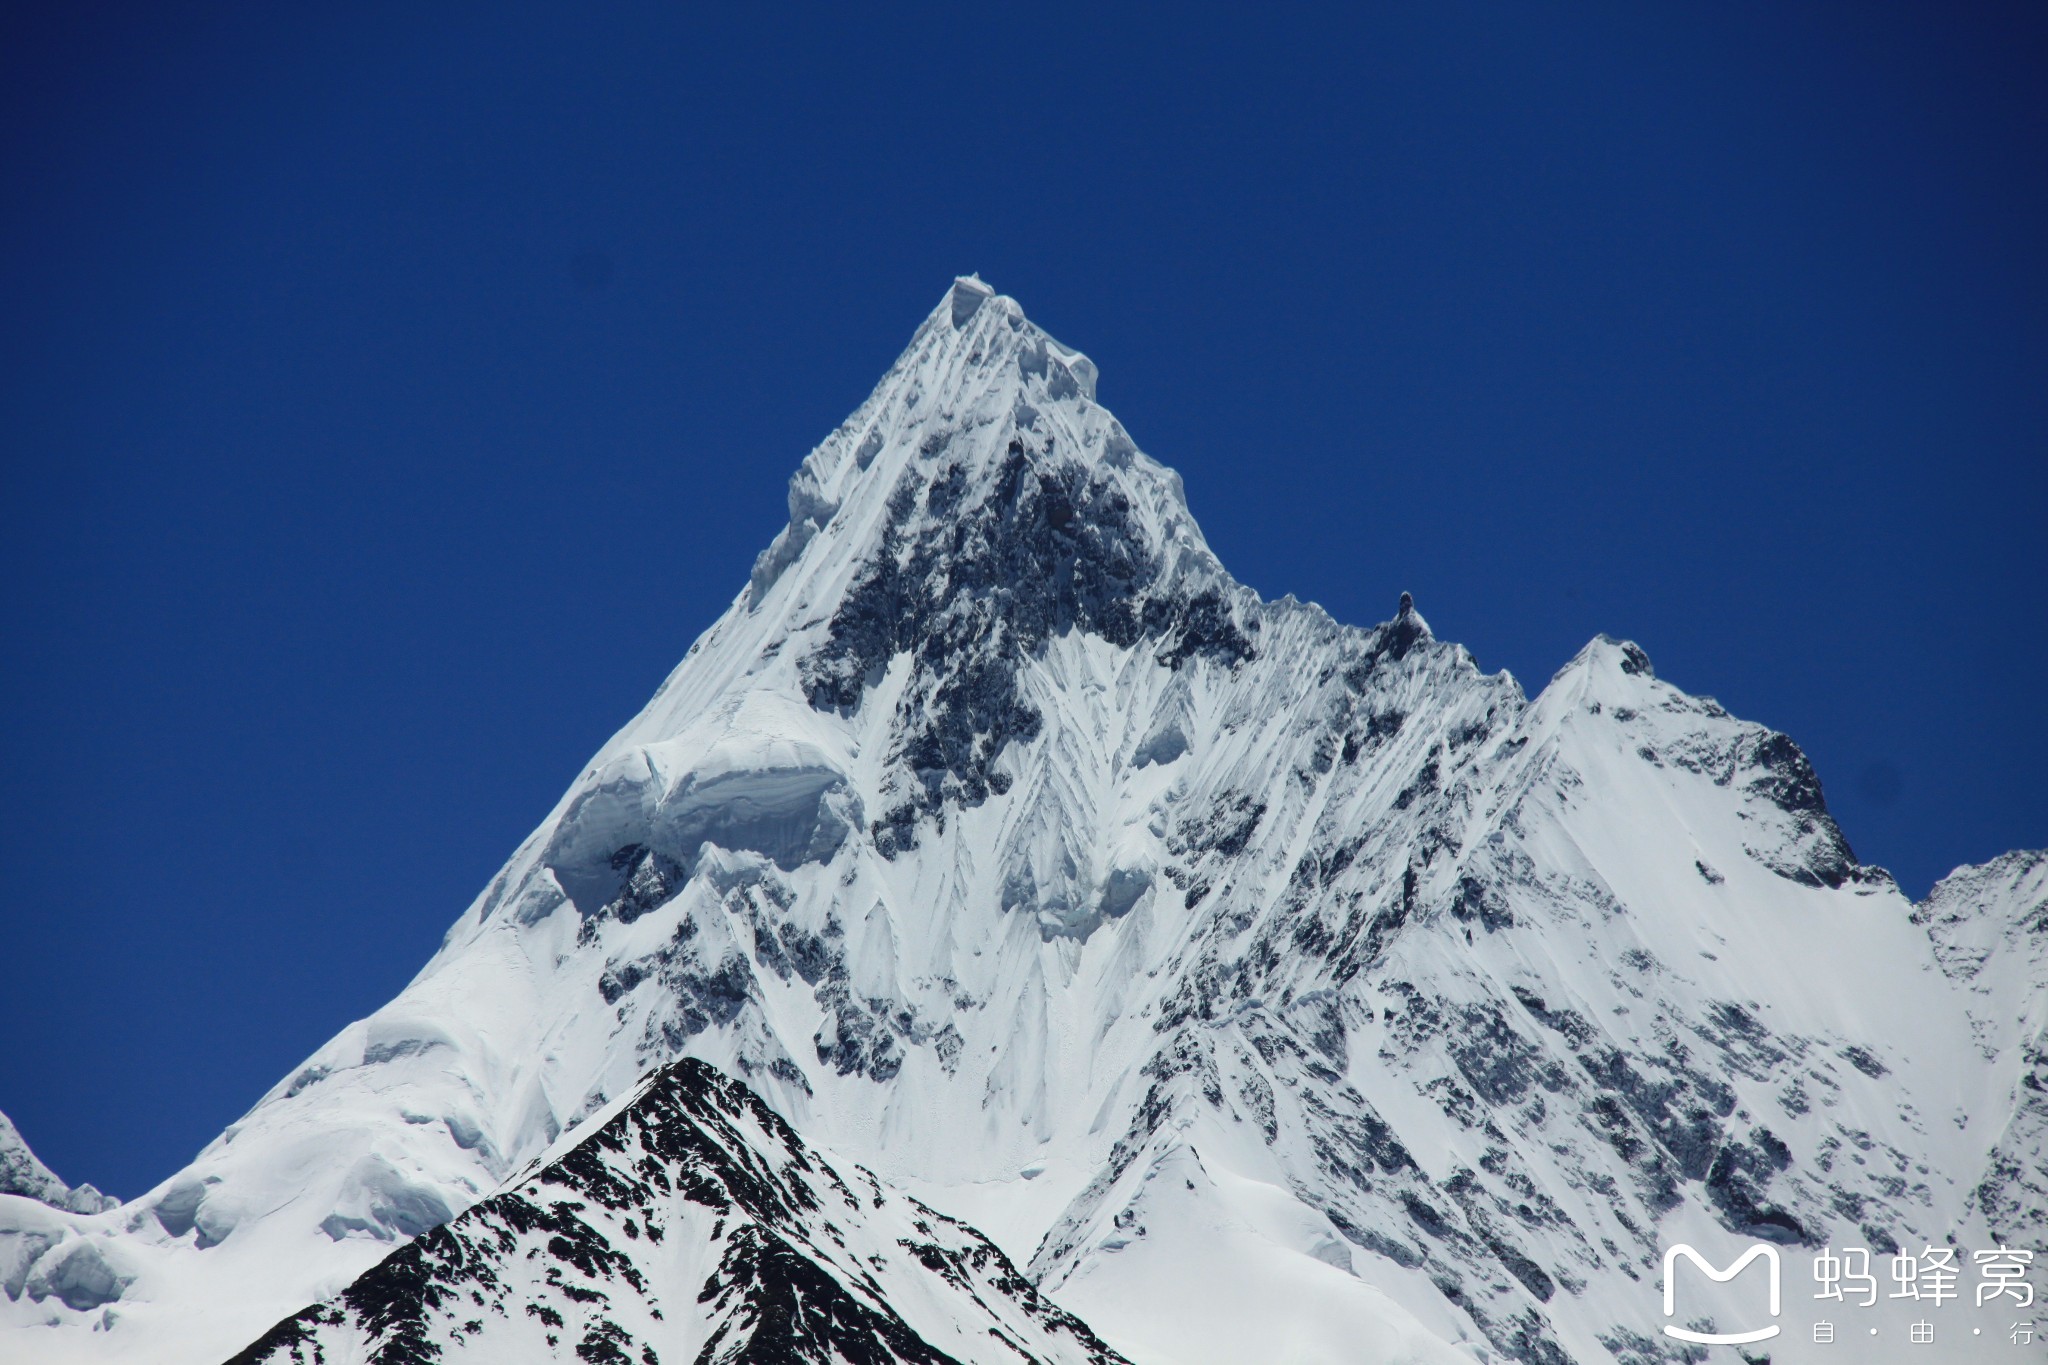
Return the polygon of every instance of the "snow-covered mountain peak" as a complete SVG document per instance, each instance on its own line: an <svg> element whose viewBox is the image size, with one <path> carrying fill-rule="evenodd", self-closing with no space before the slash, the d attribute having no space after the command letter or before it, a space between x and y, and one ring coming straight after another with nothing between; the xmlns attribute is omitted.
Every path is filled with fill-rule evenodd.
<svg viewBox="0 0 2048 1365"><path fill-rule="evenodd" d="M1797 744L1658 678L1640 647L1597 636L1534 698L1433 633L1409 596L1370 629L1237 584L1209 552L1172 471L1146 457L1096 397L1096 368L973 277L956 280L861 407L804 459L789 485L789 522L651 701L594 756L397 1000L338 1034L173 1179L121 1209L87 1219L0 1196L0 1315L69 1328L77 1353L199 1360L318 1298L604 1123L651 1070L694 1056L739 1078L798 1133L974 1225L1130 1358L1193 1365L1268 1359L1660 1360L1650 1282L1664 1241L1736 1237L1813 1245L2030 1233L2048 1206L2040 980L2035 863L1954 876L1919 918L1887 876L1855 861Z"/></svg>
<svg viewBox="0 0 2048 1365"><path fill-rule="evenodd" d="M1595 636L1553 676L1551 688L1573 692L1577 696L1597 696L1603 694L1626 694L1649 695L1659 690L1677 695L1685 695L1666 685L1660 689L1650 686L1657 680L1654 668L1646 652L1638 644L1602 633Z"/></svg>
<svg viewBox="0 0 2048 1365"><path fill-rule="evenodd" d="M1017 302L965 277L939 302L866 402L804 461L789 485L790 523L757 562L747 602L758 610L794 565L813 591L787 594L815 606L820 574L830 579L829 566L816 560L871 556L889 529L906 536L919 517L957 519L987 505L991 492L1041 494L1033 506L1003 508L1008 513L1036 512L1058 529L1105 498L1117 501L1127 520L1114 528L1095 520L1092 531L1137 537L1147 552L1180 547L1216 566L1187 511L1178 476L1142 455L1118 422L1095 401L1097 370L1091 361L1030 322ZM1030 528L1030 517L1014 515L984 521L981 530ZM806 556L807 548L829 528L830 556Z"/></svg>
<svg viewBox="0 0 2048 1365"><path fill-rule="evenodd" d="M1626 676L1650 679L1655 677L1654 669L1646 652L1636 642L1614 638L1603 633L1595 636L1574 660L1574 664L1590 668L1610 669Z"/></svg>

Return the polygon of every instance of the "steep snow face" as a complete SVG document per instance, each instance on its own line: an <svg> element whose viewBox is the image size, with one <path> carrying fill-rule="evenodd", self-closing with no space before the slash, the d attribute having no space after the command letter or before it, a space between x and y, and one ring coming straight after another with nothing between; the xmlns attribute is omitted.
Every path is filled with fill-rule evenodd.
<svg viewBox="0 0 2048 1365"><path fill-rule="evenodd" d="M687 1054L740 1076L798 1131L983 1230L1134 1362L1348 1361L1360 1341L1386 1360L1646 1361L1662 1355L1659 1252L1667 1243L1904 1246L2039 1226L2019 1017L2044 990L2010 947L1972 977L1951 944L2006 944L2012 897L1938 902L1924 925L1885 874L1855 862L1795 744L1660 681L1635 645L1596 639L1534 700L1434 635L1410 603L1369 631L1290 599L1265 603L1222 571L1188 515L1179 485L1095 400L1096 369L975 280L960 281L863 405L791 480L789 525L646 708L601 750L395 1002L337 1036L171 1181L119 1211L65 1225L122 1283L118 1304L0 1303L50 1356L214 1360L481 1198L656 1067Z"/></svg>
<svg viewBox="0 0 2048 1365"><path fill-rule="evenodd" d="M336 1360L438 1359L451 1349L509 1365L575 1358L657 1365L663 1360L724 1365L1125 1365L1080 1322L1047 1302L986 1239L849 1165L843 1176L750 1091L703 1063L688 1059L658 1071L576 1140L455 1220L398 1249L331 1300L289 1318L234 1358L234 1365Z"/></svg>

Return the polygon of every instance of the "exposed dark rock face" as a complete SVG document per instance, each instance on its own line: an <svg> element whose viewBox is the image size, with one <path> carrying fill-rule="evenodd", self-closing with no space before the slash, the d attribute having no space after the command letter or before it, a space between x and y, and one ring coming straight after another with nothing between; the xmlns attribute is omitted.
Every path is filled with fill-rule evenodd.
<svg viewBox="0 0 2048 1365"><path fill-rule="evenodd" d="M1172 583L1128 497L1104 471L1061 454L1052 440L1027 443L1026 434L1013 439L993 469L956 462L908 471L889 503L890 520L879 548L833 615L826 640L802 665L804 691L813 707L851 712L898 654L912 657L914 674L898 705L897 758L916 779L904 801L877 816L873 837L886 855L912 847L918 821L951 801L973 807L1008 785L993 764L1008 746L1036 738L1044 717L1019 694L1017 668L1055 636L1078 630L1128 649L1143 640L1172 668L1198 656L1235 663L1254 656L1255 645L1218 589ZM946 460L949 443L938 440L921 453L929 460Z"/></svg>

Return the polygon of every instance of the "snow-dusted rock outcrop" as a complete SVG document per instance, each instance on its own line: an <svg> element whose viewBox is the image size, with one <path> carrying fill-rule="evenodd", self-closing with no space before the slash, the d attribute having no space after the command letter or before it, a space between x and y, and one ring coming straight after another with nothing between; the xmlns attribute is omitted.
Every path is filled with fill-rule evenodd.
<svg viewBox="0 0 2048 1365"><path fill-rule="evenodd" d="M38 1159L7 1114L0 1113L0 1195L16 1195L40 1202L55 1208L83 1214L96 1213L119 1202L101 1193L91 1185L68 1186Z"/></svg>
<svg viewBox="0 0 2048 1365"><path fill-rule="evenodd" d="M49 1357L214 1361L492 1191L663 1064L697 1056L741 1079L804 1136L985 1233L1132 1361L1654 1361L1687 1349L1657 1335L1659 1251L1668 1242L1736 1237L1792 1246L1988 1240L2040 1228L2040 1005L2037 859L1959 875L1917 912L1884 873L1856 861L1796 744L1661 681L1636 645L1596 638L1534 698L1435 635L1408 600L1371 630L1239 586L1208 551L1174 474L1145 455L1095 397L1096 369L976 280L956 283L864 405L806 459L790 484L790 523L647 707L602 749L394 1003L340 1033L172 1180L114 1213L70 1222L129 1277L111 1309L0 1302L11 1336Z"/></svg>

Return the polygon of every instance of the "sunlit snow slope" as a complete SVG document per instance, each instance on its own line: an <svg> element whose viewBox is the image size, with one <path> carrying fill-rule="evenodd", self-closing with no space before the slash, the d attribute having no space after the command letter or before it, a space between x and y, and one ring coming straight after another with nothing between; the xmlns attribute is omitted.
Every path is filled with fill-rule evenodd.
<svg viewBox="0 0 2048 1365"><path fill-rule="evenodd" d="M973 279L953 287L866 403L806 459L789 486L790 523L654 698L594 759L395 1002L334 1038L171 1181L97 1217L0 1198L1 1354L213 1362L482 1198L659 1064L694 1055L741 1077L804 1136L980 1229L1136 1363L1679 1359L1659 1330L1662 1248L2033 1239L2044 1226L2040 858L1962 871L1916 911L1882 871L1856 863L1794 743L1660 681L1637 646L1596 638L1535 699L1434 636L1410 604L1370 631L1238 586L1209 553L1172 472L1149 459L1094 397L1096 370ZM67 1298L54 1269L84 1257L106 1273Z"/></svg>

